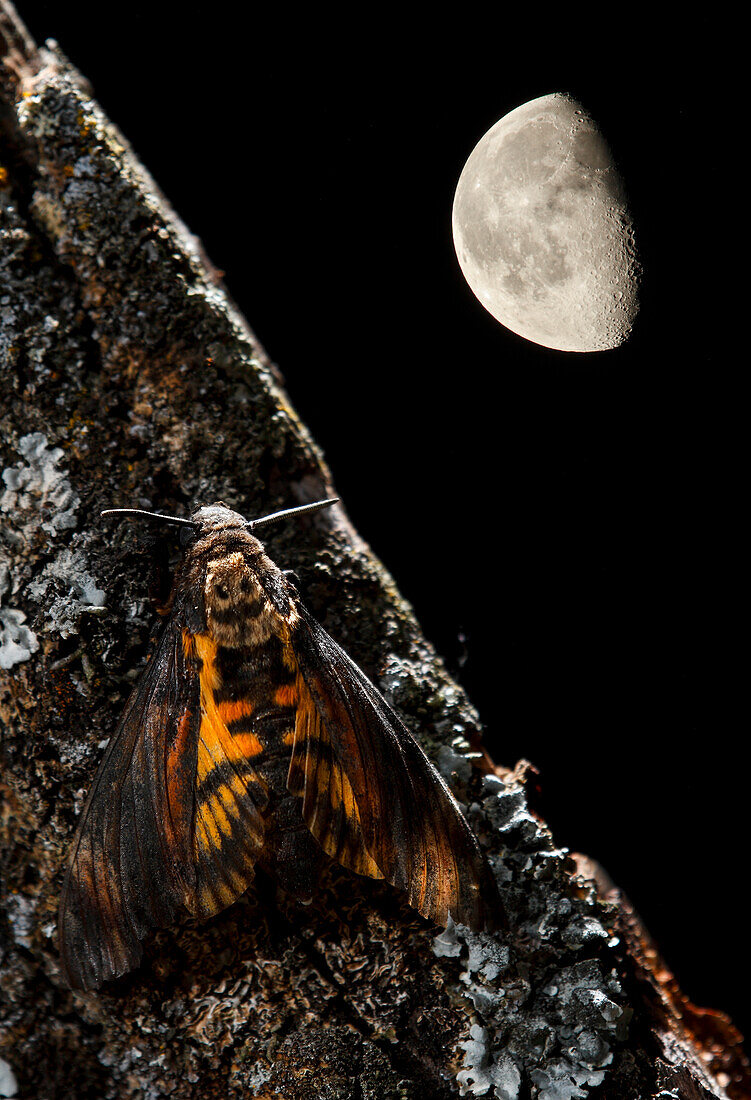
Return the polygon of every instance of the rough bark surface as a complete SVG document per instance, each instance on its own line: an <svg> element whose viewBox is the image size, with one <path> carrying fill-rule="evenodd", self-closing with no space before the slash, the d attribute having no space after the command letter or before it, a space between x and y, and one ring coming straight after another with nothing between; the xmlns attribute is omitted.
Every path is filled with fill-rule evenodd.
<svg viewBox="0 0 751 1100"><path fill-rule="evenodd" d="M352 529L341 508L273 530L267 545L278 564L296 570L308 606L397 706L462 801L494 867L506 902L511 932L496 938L453 927L438 935L389 888L330 868L312 905L304 908L259 887L209 923L186 919L149 939L142 968L98 993L72 994L62 983L57 959L55 917L65 853L101 753L148 653L179 547L169 534L98 522L100 508L127 505L184 512L196 504L222 500L250 516L333 493L332 478L266 358L199 248L64 57L53 47L37 51L7 5L0 26L4 59L0 164L0 436L2 536L0 540L0 1097L232 1097L381 1100L472 1095L549 1100L748 1096L751 1092L739 1037L723 1015L695 1010L682 997L626 902L585 860L575 861L526 805L524 765L509 773L482 761L477 714L425 640L389 576Z"/></svg>

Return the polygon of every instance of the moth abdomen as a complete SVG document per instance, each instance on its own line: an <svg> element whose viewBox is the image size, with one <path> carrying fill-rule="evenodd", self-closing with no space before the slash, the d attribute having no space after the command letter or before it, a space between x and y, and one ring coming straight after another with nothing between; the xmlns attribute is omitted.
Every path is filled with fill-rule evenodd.
<svg viewBox="0 0 751 1100"><path fill-rule="evenodd" d="M299 812L299 800L289 795L275 806L267 823L268 829L267 842L259 857L259 865L276 879L277 883L289 894L299 901L308 902L312 898L319 875L323 855L322 850L307 828Z"/></svg>
<svg viewBox="0 0 751 1100"><path fill-rule="evenodd" d="M213 657L217 679L215 690L216 702L223 703L244 700L252 704L257 711L276 702L274 695L277 690L294 685L295 673L289 666L283 642L275 634L268 634L262 642L240 647L217 645Z"/></svg>

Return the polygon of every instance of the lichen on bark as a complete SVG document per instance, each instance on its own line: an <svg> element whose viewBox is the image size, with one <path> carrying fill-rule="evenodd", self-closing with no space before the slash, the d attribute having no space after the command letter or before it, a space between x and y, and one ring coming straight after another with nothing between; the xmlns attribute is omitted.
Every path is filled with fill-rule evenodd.
<svg viewBox="0 0 751 1100"><path fill-rule="evenodd" d="M172 536L101 524L100 508L123 505L177 511L220 499L249 516L334 493L333 478L267 359L200 250L59 50L28 51L15 59L4 123L0 316L2 469L0 591L9 641L0 687L3 733L0 784L0 1052L18 1081L19 1096L56 1096L105 1097L411 1098L468 1095L569 1100L599 1093L632 1098L659 1095L659 1065L670 1066L649 1022L660 996L648 994L621 928L622 908L577 867L526 804L524 767L502 773L480 757L478 715L428 644L389 575L352 528L342 508L273 531L267 543L274 559L297 572L306 603L399 709L460 798L492 864L505 900L509 930L493 937L451 925L443 934L416 916L393 889L329 867L313 904L305 908L261 886L203 925L188 918L148 939L142 968L93 995L67 991L57 963L55 919L64 856L100 755L149 652L179 549ZM686 1065L699 1095L725 1095L687 1039Z"/></svg>

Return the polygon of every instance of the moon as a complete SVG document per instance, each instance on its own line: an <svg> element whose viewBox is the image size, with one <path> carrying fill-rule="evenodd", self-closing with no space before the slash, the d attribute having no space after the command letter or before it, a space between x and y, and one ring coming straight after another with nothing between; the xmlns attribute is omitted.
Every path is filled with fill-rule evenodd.
<svg viewBox="0 0 751 1100"><path fill-rule="evenodd" d="M618 347L629 337L638 309L640 270L625 190L609 148L594 121L575 99L557 92L528 102L505 115L480 139L464 166L456 188L452 217L454 245L461 270L478 300L504 327L541 346L569 352L596 352Z"/></svg>

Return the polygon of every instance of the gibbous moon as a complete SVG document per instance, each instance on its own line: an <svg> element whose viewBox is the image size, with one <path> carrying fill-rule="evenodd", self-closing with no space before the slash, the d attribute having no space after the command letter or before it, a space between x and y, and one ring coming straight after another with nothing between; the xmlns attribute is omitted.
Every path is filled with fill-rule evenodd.
<svg viewBox="0 0 751 1100"><path fill-rule="evenodd" d="M613 349L627 340L638 310L639 267L625 192L609 148L593 120L576 101L563 94L551 94L528 102L505 115L478 142L461 173L453 203L453 238L460 267L472 291L491 314L513 332L540 345L564 351L586 352Z"/></svg>

